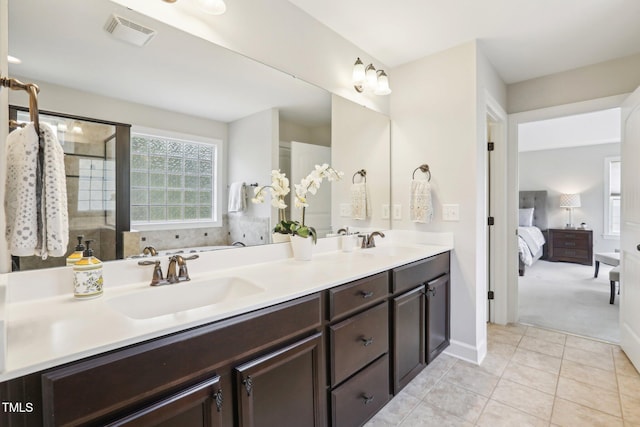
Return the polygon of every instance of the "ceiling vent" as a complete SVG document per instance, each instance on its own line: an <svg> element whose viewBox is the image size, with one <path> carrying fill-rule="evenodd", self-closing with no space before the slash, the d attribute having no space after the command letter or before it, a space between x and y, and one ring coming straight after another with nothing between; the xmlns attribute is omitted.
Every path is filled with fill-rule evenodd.
<svg viewBox="0 0 640 427"><path fill-rule="evenodd" d="M107 21L104 28L106 31L116 38L131 44L138 46L144 46L156 35L156 31L152 29L136 23L117 15L112 14Z"/></svg>

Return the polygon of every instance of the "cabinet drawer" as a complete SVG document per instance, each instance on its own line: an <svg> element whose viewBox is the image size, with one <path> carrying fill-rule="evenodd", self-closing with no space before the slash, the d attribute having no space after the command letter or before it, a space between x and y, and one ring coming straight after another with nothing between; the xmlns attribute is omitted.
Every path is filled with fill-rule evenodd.
<svg viewBox="0 0 640 427"><path fill-rule="evenodd" d="M400 293L411 289L418 285L436 278L449 272L450 266L450 260L449 251L429 258L425 260L412 263L404 266L393 269L392 294Z"/></svg>
<svg viewBox="0 0 640 427"><path fill-rule="evenodd" d="M554 249L554 256L560 258L574 258L582 260L588 259L589 255L589 251L586 249L579 249L559 248Z"/></svg>
<svg viewBox="0 0 640 427"><path fill-rule="evenodd" d="M567 248L584 249L588 249L589 245L589 240L587 235L576 238L567 239L562 236L558 236L554 237L553 243L554 247L559 248Z"/></svg>
<svg viewBox="0 0 640 427"><path fill-rule="evenodd" d="M337 318L374 304L384 298L388 295L388 288L389 276L387 271L376 275L359 280L328 290L329 306L329 320L333 320Z"/></svg>
<svg viewBox="0 0 640 427"><path fill-rule="evenodd" d="M387 354L373 363L344 384L331 392L332 406L332 426L361 426L387 403L389 396L389 364Z"/></svg>
<svg viewBox="0 0 640 427"><path fill-rule="evenodd" d="M388 351L388 326L389 322L387 301L362 313L329 327L331 352L331 385L335 386L366 365Z"/></svg>

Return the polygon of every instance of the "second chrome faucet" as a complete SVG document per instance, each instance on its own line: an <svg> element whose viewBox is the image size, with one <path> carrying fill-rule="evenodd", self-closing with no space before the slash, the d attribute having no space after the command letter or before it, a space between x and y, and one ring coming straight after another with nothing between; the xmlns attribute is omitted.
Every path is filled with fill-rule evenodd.
<svg viewBox="0 0 640 427"><path fill-rule="evenodd" d="M138 265L154 265L154 269L150 286L157 286L177 283L191 280L188 273L186 261L196 259L200 256L198 255L193 255L186 257L179 255L174 255L169 258L169 262L166 277L163 276L160 260L150 261L139 261Z"/></svg>

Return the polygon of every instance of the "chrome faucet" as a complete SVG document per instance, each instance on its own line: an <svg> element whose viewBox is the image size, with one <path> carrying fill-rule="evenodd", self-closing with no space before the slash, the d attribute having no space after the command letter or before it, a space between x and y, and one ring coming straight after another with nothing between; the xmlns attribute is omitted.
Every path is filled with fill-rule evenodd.
<svg viewBox="0 0 640 427"><path fill-rule="evenodd" d="M196 259L200 256L198 255L193 255L188 257L184 257L180 255L174 255L169 258L169 264L166 277L163 277L162 270L160 264L160 260L150 261L139 261L138 265L154 265L152 280L149 286L157 286L177 283L191 280L188 273L186 261Z"/></svg>
<svg viewBox="0 0 640 427"><path fill-rule="evenodd" d="M383 238L385 237L384 233L377 231L375 231L371 233L367 235L367 234L360 235L357 237L362 237L362 241L361 248L363 249L368 248L372 248L376 246L375 243L374 237L377 236Z"/></svg>

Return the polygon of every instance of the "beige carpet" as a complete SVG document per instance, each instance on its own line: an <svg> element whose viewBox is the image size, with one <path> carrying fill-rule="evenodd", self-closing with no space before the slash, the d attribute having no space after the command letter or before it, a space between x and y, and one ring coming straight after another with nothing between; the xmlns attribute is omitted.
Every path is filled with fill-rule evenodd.
<svg viewBox="0 0 640 427"><path fill-rule="evenodd" d="M594 267L568 263L540 261L526 269L525 276L519 278L519 322L527 324L562 331L619 344L619 298L617 294L613 305L609 304L610 290L608 274L612 267L601 264L598 278L593 277Z"/></svg>

